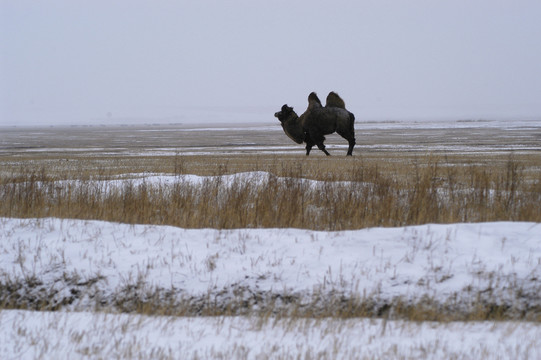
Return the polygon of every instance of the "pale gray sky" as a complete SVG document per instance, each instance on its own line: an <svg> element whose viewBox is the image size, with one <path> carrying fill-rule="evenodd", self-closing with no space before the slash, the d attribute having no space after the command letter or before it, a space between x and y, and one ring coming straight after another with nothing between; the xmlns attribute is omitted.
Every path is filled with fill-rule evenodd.
<svg viewBox="0 0 541 360"><path fill-rule="evenodd" d="M541 1L506 0L318 1L172 1L110 0L58 1L0 0L0 124L102 123L132 119L159 122L227 120L234 121L274 122L273 113L286 103L303 112L309 92L316 91L323 99L331 89L340 93L358 120L416 119L541 118Z"/></svg>

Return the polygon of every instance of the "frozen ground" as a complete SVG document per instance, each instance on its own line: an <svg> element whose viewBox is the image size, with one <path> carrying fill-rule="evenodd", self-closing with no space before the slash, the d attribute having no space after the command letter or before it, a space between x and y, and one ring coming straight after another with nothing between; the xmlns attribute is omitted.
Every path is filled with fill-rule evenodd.
<svg viewBox="0 0 541 360"><path fill-rule="evenodd" d="M191 124L168 124L55 127L5 127L0 129L0 156L47 155L95 156L112 155L137 156L211 155L260 154L304 154L304 147L293 142L284 134L278 121L269 113L269 121L258 123L220 123L215 126ZM516 153L529 153L541 151L541 120L509 120L409 121L370 121L358 119L355 124L357 144L353 153L359 155L374 152L382 153L394 151L428 153L426 152L452 154L512 151ZM328 135L326 143L333 156L346 152L347 142L337 135Z"/></svg>

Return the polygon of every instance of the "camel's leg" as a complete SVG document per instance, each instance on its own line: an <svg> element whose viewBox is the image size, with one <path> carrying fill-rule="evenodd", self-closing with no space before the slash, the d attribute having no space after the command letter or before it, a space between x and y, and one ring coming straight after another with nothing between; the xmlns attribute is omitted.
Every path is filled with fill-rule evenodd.
<svg viewBox="0 0 541 360"><path fill-rule="evenodd" d="M325 138L322 134L316 131L310 131L309 133L311 141L311 142L316 144L318 148L322 151L328 156L330 155L325 148L324 142Z"/></svg>
<svg viewBox="0 0 541 360"><path fill-rule="evenodd" d="M349 145L348 149L347 156L352 156L352 152L355 145L356 144L355 139L354 137L353 139L349 139L348 141Z"/></svg>
<svg viewBox="0 0 541 360"><path fill-rule="evenodd" d="M322 151L328 156L330 155L328 151L325 148L324 141L325 139L322 135L321 138L316 141L316 144L318 148Z"/></svg>
<svg viewBox="0 0 541 360"><path fill-rule="evenodd" d="M305 132L305 136L306 148L305 146L306 152L306 156L308 156L312 148L315 144L312 140L308 132Z"/></svg>
<svg viewBox="0 0 541 360"><path fill-rule="evenodd" d="M350 142L349 145L348 149L347 156L352 156L352 152L355 144L354 140L353 142Z"/></svg>
<svg viewBox="0 0 541 360"><path fill-rule="evenodd" d="M324 146L323 142L321 142L317 144L318 148L322 151L328 156L330 156L330 154L325 148L325 144Z"/></svg>
<svg viewBox="0 0 541 360"><path fill-rule="evenodd" d="M354 135L347 133L337 132L338 134L347 140L348 140L349 145L347 153L347 156L352 156L352 152L354 147L356 143Z"/></svg>

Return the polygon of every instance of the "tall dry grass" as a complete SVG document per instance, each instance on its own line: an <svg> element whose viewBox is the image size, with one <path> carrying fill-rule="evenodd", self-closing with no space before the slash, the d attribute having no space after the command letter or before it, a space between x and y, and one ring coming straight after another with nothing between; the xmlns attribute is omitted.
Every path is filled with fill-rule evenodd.
<svg viewBox="0 0 541 360"><path fill-rule="evenodd" d="M221 176L211 177L199 185L187 182L180 175L173 184L136 183L126 178L119 187L110 187L107 182L98 180L113 177L100 167L90 173L82 172L68 180L59 181L58 172L44 165L39 168L23 168L12 174L3 174L0 178L0 216L15 217L50 217L92 219L130 223L169 225L190 228L294 227L321 230L342 230L378 226L399 226L429 223L472 222L485 221L541 221L541 179L525 175L525 168L510 157L503 166L480 164L464 164L460 166L438 159L396 166L397 171L382 170L380 165L357 160L348 162L338 172L315 162L294 161L284 162L276 160L269 164L252 164L252 169L269 171L265 181L254 181L246 177L238 177L226 185ZM186 173L188 167L181 157L176 157L170 170L178 175ZM213 175L223 175L233 172L225 162L214 168ZM301 179L320 179L316 182Z"/></svg>

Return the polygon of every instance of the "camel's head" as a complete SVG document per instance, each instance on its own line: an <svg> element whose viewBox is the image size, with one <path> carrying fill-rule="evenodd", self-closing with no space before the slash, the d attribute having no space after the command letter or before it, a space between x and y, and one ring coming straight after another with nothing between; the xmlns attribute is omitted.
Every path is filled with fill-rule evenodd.
<svg viewBox="0 0 541 360"><path fill-rule="evenodd" d="M286 104L284 104L281 109L281 111L275 113L274 116L278 118L282 123L287 120L291 118L293 114L295 118L297 116L292 107L290 107Z"/></svg>

